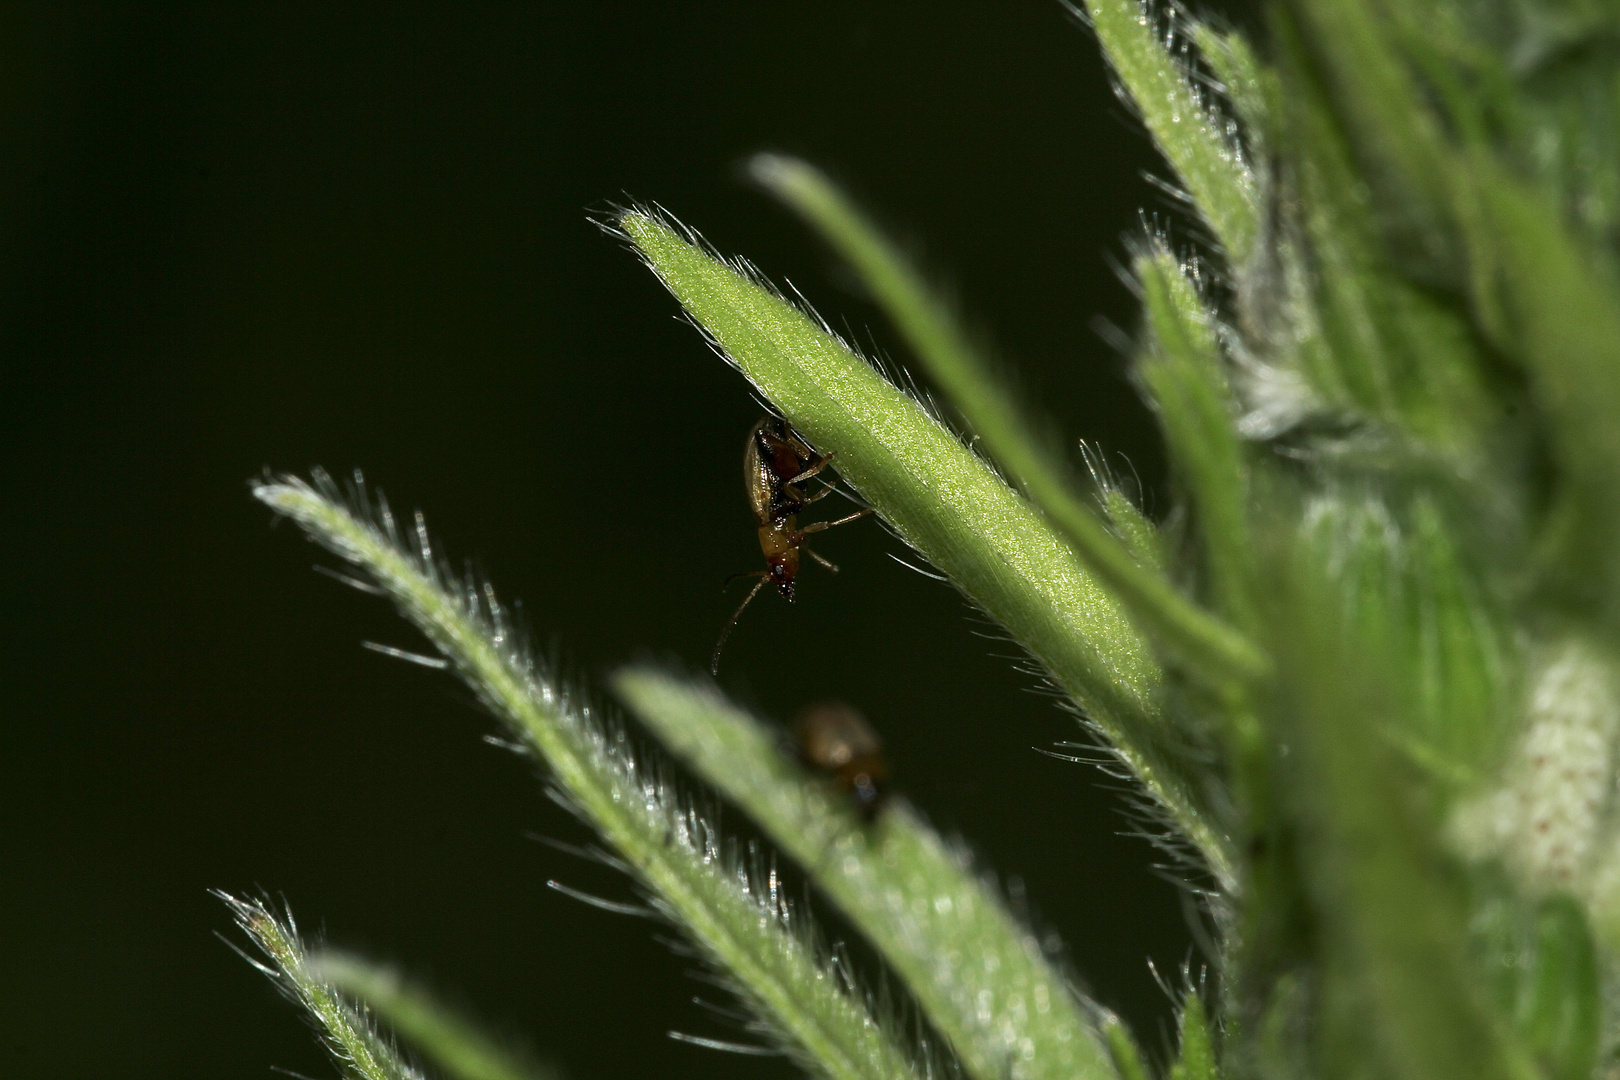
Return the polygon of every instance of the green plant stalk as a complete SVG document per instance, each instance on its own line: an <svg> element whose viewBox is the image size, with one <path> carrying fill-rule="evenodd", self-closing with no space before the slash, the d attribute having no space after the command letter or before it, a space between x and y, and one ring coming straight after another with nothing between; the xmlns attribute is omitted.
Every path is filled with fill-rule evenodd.
<svg viewBox="0 0 1620 1080"><path fill-rule="evenodd" d="M574 809L603 835L651 892L661 910L686 931L787 1050L811 1070L834 1080L916 1080L918 1073L898 1043L842 985L841 978L795 921L778 891L775 874L750 873L738 865L706 820L680 802L667 779L635 758L626 739L602 728L584 707L540 676L529 656L513 645L510 630L492 592L457 583L434 559L420 514L416 520L416 552L403 545L385 504L377 510L381 529L343 506L330 482L319 476L320 491L297 478L255 484L255 497L294 521L325 548L365 570L445 656L479 697L548 765L555 783Z"/></svg>
<svg viewBox="0 0 1620 1080"><path fill-rule="evenodd" d="M753 160L752 174L814 225L854 267L930 371L973 425L995 457L1005 465L1136 621L1203 676L1216 682L1241 681L1264 675L1266 662L1250 642L1179 594L1163 577L1144 567L1077 496L1064 478L1063 470L1040 449L1020 411L940 302L935 299L918 274L825 176L804 162L766 154Z"/></svg>
<svg viewBox="0 0 1620 1080"><path fill-rule="evenodd" d="M1106 55L1140 113L1144 123L1190 195L1193 206L1209 226L1231 265L1240 266L1248 259L1258 231L1258 192L1252 173L1224 119L1210 109L1194 89L1181 62L1167 50L1155 32L1149 9L1139 0L1086 0L1086 9ZM1170 8L1173 18L1180 9Z"/></svg>
<svg viewBox="0 0 1620 1080"><path fill-rule="evenodd" d="M782 755L780 736L709 688L647 668L628 668L613 680L619 695L665 745L729 799L743 808L782 849L807 869L818 885L894 966L930 1020L976 1076L1012 1080L1058 1080L1114 1076L1109 1056L1081 1002L1047 961L1029 928L1020 925L974 872L964 853L947 844L901 802L891 804L864 827L835 792Z"/></svg>
<svg viewBox="0 0 1620 1080"><path fill-rule="evenodd" d="M340 952L321 950L307 957L306 968L316 980L362 1003L458 1080L547 1080L551 1074L539 1070L519 1059L462 1017L449 1010L421 988L405 980L398 972Z"/></svg>
<svg viewBox="0 0 1620 1080"><path fill-rule="evenodd" d="M1228 842L1169 748L1177 738L1161 713L1162 671L1118 604L1073 551L1026 503L940 424L827 331L768 289L707 254L666 224L641 212L626 212L618 222L658 276L723 352L814 444L836 453L840 474L918 551L1029 650L1112 741L1114 749L1224 884L1232 881Z"/></svg>
<svg viewBox="0 0 1620 1080"><path fill-rule="evenodd" d="M307 956L290 915L279 917L264 902L242 899L216 890L215 895L230 908L240 927L250 936L274 966L249 961L270 977L289 998L300 1004L320 1028L327 1048L344 1074L363 1080L422 1080L421 1074L404 1063L392 1046L375 1032L362 1016L340 996L336 988L308 967Z"/></svg>

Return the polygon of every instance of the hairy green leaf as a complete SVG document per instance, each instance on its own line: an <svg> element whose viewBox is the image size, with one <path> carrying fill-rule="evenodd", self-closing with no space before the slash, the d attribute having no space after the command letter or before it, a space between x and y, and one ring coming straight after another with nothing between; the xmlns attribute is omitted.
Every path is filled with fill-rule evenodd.
<svg viewBox="0 0 1620 1080"><path fill-rule="evenodd" d="M356 1080L423 1080L420 1073L406 1064L392 1045L378 1034L363 1015L341 996L337 988L308 966L308 956L290 913L278 914L264 901L242 899L222 892L214 894L230 908L239 925L270 961L270 966L249 960L275 982L282 992L301 1006L320 1029L323 1042L344 1074Z"/></svg>
<svg viewBox="0 0 1620 1080"><path fill-rule="evenodd" d="M492 590L457 580L436 560L420 515L415 520L414 544L407 545L385 503L350 510L331 483L318 473L315 487L291 476L254 487L258 499L297 522L317 543L367 572L453 665L470 688L548 767L561 796L608 841L653 895L660 910L683 928L756 1013L767 1032L809 1069L832 1080L914 1080L919 1074L899 1041L871 1015L780 896L774 871L746 865L704 817L683 800L661 771L636 755L624 733L603 725L578 698L550 682L513 639L513 630Z"/></svg>
<svg viewBox="0 0 1620 1080"><path fill-rule="evenodd" d="M902 802L886 806L870 825L863 825L836 793L781 754L781 737L710 689L641 667L621 671L614 682L623 701L685 762L750 815L772 839L805 868L820 887L896 968L929 1018L976 1076L1031 1080L1112 1076L1108 1053L1089 1021L1087 1008L1047 960L1032 930L1018 923L985 884L963 850L944 841Z"/></svg>
<svg viewBox="0 0 1620 1080"><path fill-rule="evenodd" d="M1086 0L1086 9L1107 56L1159 148L1174 169L1191 198L1192 208L1204 218L1233 265L1244 263L1257 235L1259 208L1258 188L1229 122L1213 109L1188 75L1185 62L1167 49L1156 32L1155 19L1142 0ZM1185 17L1179 7L1165 5L1166 17L1172 22Z"/></svg>
<svg viewBox="0 0 1620 1080"><path fill-rule="evenodd" d="M1523 1022L1530 1048L1553 1080L1579 1080L1592 1075L1600 1050L1602 998L1598 963L1583 911L1569 896L1552 896L1545 901L1537 914L1535 960L1524 1003Z"/></svg>
<svg viewBox="0 0 1620 1080"><path fill-rule="evenodd" d="M1237 408L1229 389L1212 312L1205 305L1175 259L1168 252L1160 251L1137 258L1135 269L1143 291L1150 336L1137 368L1158 412L1167 441L1194 508L1214 597L1222 613L1238 627L1253 628L1256 617L1251 598L1253 541L1248 522L1250 496L1248 470L1244 449L1236 429Z"/></svg>
<svg viewBox="0 0 1620 1080"><path fill-rule="evenodd" d="M398 971L346 954L323 948L307 958L307 968L315 978L365 1005L457 1080L550 1080L553 1074L523 1059L480 1030L477 1026L436 1000L426 990L405 980Z"/></svg>
<svg viewBox="0 0 1620 1080"><path fill-rule="evenodd" d="M1189 993L1183 1001L1180 1019L1179 1058L1170 1070L1170 1080L1219 1080L1214 1044L1207 1014L1200 994Z"/></svg>
<svg viewBox="0 0 1620 1080"><path fill-rule="evenodd" d="M1508 1038L1468 969L1463 931L1467 908L1389 741L1369 736L1379 722L1402 712L1400 639L1382 632L1391 623L1389 582L1369 559L1370 574L1356 585L1336 571L1333 548L1305 540L1287 577L1278 580L1268 622L1281 673L1266 719L1283 752L1276 760L1286 804L1301 838L1298 855L1323 936L1318 947L1324 1024L1316 1050L1319 1068L1329 1075L1356 1075L1369 1056L1396 1076L1527 1080L1536 1074L1520 1047ZM1346 586L1359 590L1347 611Z"/></svg>
<svg viewBox="0 0 1620 1080"><path fill-rule="evenodd" d="M974 426L992 452L1021 483L1102 582L1121 598L1128 612L1156 638L1201 673L1218 682L1256 677L1264 672L1265 660L1241 635L1207 615L1132 557L1076 495L1060 468L1030 435L1030 425L945 309L930 293L918 275L835 186L816 170L800 161L770 156L755 159L754 174L821 230L862 276L922 360Z"/></svg>
<svg viewBox="0 0 1620 1080"><path fill-rule="evenodd" d="M895 388L822 326L751 278L711 256L663 222L632 211L618 222L660 278L735 365L817 446L836 453L840 473L900 534L1028 649L1111 739L1117 752L1224 881L1230 880L1227 841L1172 749L1178 737L1160 713L1161 671L1113 595L1039 515L915 401ZM1107 535L1137 577L1147 573Z"/></svg>

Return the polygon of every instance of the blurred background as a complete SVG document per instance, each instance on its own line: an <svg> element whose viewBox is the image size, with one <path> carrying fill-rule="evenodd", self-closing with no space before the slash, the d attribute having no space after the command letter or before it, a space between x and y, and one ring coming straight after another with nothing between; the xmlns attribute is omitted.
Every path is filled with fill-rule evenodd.
<svg viewBox="0 0 1620 1080"><path fill-rule="evenodd" d="M796 152L830 169L925 260L1070 445L1085 437L1163 513L1165 497L1158 437L1095 320L1133 329L1135 302L1112 270L1141 211L1179 220L1143 173L1163 170L1110 87L1093 39L1056 1L704 2L673 4L5 5L0 12L0 362L6 555L0 920L6 927L0 1073L39 1078L333 1075L297 1014L220 939L238 940L210 887L284 896L305 929L405 968L579 1080L636 1076L739 1078L793 1076L784 1060L726 1055L669 1040L670 1029L726 1040L740 1033L690 1001L705 988L648 924L592 909L546 888L548 878L622 901L634 895L626 880L535 841L585 839L518 759L481 741L495 726L448 677L362 650L361 641L420 647L386 606L311 571L329 560L248 497L247 481L266 470L360 469L402 509L423 508L442 548L484 570L576 676L597 681L623 661L649 657L699 671L737 598L721 581L761 562L739 478L743 437L759 411L742 379L715 359L648 272L589 220L618 200L656 200L715 243L796 287L864 349L908 362L890 329L816 240L739 176L738 162L760 148ZM990 869L1021 880L1034 920L1065 938L1078 977L1161 1049L1171 1005L1152 977L1197 961L1177 888L1157 873L1116 786L1097 770L1039 754L1078 730L952 589L896 564L901 543L866 521L829 534L820 546L845 572L806 571L797 606L763 595L730 642L720 682L742 701L781 721L809 701L839 697L863 709L885 737L900 787L938 826L970 840Z"/></svg>

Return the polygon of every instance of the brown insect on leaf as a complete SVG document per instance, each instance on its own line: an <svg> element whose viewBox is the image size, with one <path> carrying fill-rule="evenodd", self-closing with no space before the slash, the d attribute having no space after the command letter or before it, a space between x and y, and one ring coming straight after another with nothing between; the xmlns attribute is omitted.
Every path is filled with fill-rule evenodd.
<svg viewBox="0 0 1620 1080"><path fill-rule="evenodd" d="M869 507L835 520L797 526L797 515L804 507L825 497L837 489L822 479L822 489L807 495L800 485L820 476L834 455L818 455L784 418L766 414L751 428L744 449L744 482L747 498L758 525L759 540L767 568L733 575L728 581L747 576L758 579L723 630L712 654L711 673L717 674L721 650L743 612L767 583L774 584L787 601L793 601L801 554L807 554L835 574L837 566L810 549L803 542L808 535L857 520L874 512Z"/></svg>

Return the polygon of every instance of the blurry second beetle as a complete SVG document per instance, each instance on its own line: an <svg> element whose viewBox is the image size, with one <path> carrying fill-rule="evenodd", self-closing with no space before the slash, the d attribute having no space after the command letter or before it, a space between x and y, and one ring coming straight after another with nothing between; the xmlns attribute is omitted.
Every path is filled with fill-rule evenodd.
<svg viewBox="0 0 1620 1080"><path fill-rule="evenodd" d="M829 776L838 788L850 796L862 817L870 822L887 798L888 771L878 736L858 711L843 703L829 702L809 706L800 713L795 723L800 758L805 765Z"/></svg>

